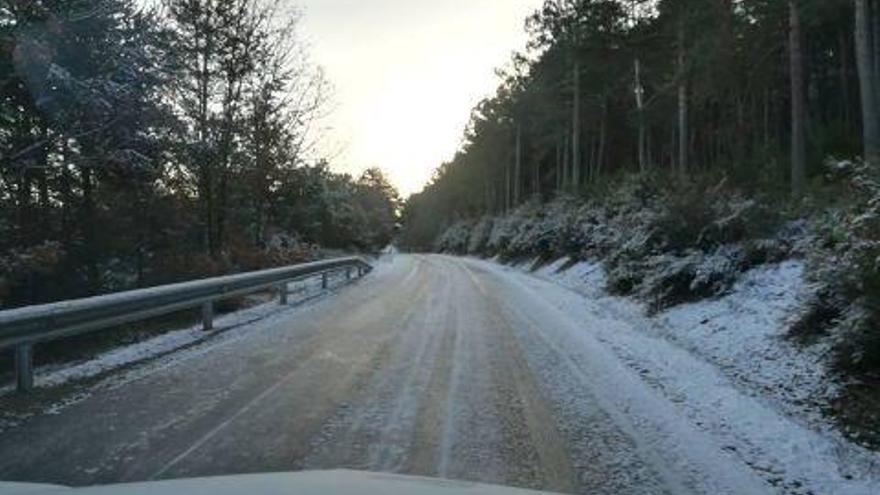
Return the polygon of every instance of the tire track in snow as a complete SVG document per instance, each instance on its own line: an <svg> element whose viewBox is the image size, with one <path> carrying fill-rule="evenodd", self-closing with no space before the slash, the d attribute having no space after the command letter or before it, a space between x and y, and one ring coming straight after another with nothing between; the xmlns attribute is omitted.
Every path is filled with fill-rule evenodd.
<svg viewBox="0 0 880 495"><path fill-rule="evenodd" d="M534 373L525 358L510 327L500 315L500 308L485 285L466 264L456 261L457 265L468 275L470 282L482 296L485 319L480 323L492 345L488 366L496 392L497 410L507 412L499 417L505 439L502 452L506 462L508 483L527 488L547 489L562 493L572 493L576 491L577 479L570 459L571 453L565 444L556 426L556 419L535 381Z"/></svg>
<svg viewBox="0 0 880 495"><path fill-rule="evenodd" d="M587 395L569 405L586 417L597 407L631 443L629 455L634 454L660 476L663 485L674 493L772 493L770 487L753 472L723 450L711 439L688 423L667 400L659 396L631 370L618 360L611 351L594 339L584 321L575 322L545 299L548 293L535 291L510 274L491 272L509 324L515 329L523 347L536 369L543 369L544 386L558 398L579 389L586 391ZM563 337L577 334L577 344ZM530 300L528 307L519 301Z"/></svg>
<svg viewBox="0 0 880 495"><path fill-rule="evenodd" d="M614 359L628 368L626 375L640 377L660 403L665 403L678 423L687 425L736 465L746 469L764 481L773 492L791 494L831 493L840 494L875 494L880 481L880 456L842 441L839 437L811 429L798 420L790 417L771 400L743 391L738 383L701 357L640 327L651 324L637 314L619 314L619 306L611 313L595 316L580 304L581 299L569 291L514 271L506 285L511 291L517 286L531 294L555 294L552 300L544 296L544 302L570 318L592 321L596 328L591 331L570 327L554 334L567 347L582 355L590 355L593 348L605 348Z"/></svg>
<svg viewBox="0 0 880 495"><path fill-rule="evenodd" d="M444 274L439 282L431 280L430 271L420 271L420 288L409 293L410 303L403 318L398 320L391 343L387 361L380 363L372 380L328 422L314 446L313 453L299 463L298 467L309 468L335 466L384 471L400 471L405 461L414 428L416 405L431 379L432 360L436 357L440 334L425 332L431 322L443 316L439 310L444 295L452 290ZM418 265L430 265L431 261L418 257Z"/></svg>

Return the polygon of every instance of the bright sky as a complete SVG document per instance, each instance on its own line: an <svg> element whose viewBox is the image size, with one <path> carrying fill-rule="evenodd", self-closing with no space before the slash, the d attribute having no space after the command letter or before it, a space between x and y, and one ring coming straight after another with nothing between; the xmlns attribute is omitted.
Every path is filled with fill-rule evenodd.
<svg viewBox="0 0 880 495"><path fill-rule="evenodd" d="M419 191L430 178L433 170L456 152L473 106L485 96L493 93L498 81L493 70L506 64L512 53L525 47L524 20L530 13L541 5L542 0L296 0L304 14L302 29L311 46L314 61L323 67L334 88L333 112L326 123L329 127L322 144L323 151L332 154L336 170L356 174L369 167L377 166L385 170L404 196Z"/></svg>

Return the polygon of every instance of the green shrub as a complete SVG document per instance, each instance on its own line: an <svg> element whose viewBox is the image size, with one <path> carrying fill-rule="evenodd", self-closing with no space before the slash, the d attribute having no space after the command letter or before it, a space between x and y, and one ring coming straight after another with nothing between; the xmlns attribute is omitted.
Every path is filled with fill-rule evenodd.
<svg viewBox="0 0 880 495"><path fill-rule="evenodd" d="M809 273L816 290L790 329L791 336L805 338L829 334L834 345L835 362L838 370L852 374L868 374L880 371L880 175L877 170L860 163L831 161L829 165L829 179L843 181L842 185L851 202L847 207L829 211L814 221L813 245L808 257Z"/></svg>
<svg viewBox="0 0 880 495"><path fill-rule="evenodd" d="M577 259L602 259L606 269L608 290L614 294L639 296L656 310L680 303L721 294L731 287L741 272L753 266L782 260L792 254L796 237L804 235L802 231L786 233L784 218L768 202L745 198L730 187L727 181L712 175L684 181L677 177L659 178L636 174L614 182L606 182L592 189L587 199L564 196L544 205L532 200L500 218L457 222L438 239L437 247L440 251L498 256L506 260L537 258L544 261L565 256Z"/></svg>

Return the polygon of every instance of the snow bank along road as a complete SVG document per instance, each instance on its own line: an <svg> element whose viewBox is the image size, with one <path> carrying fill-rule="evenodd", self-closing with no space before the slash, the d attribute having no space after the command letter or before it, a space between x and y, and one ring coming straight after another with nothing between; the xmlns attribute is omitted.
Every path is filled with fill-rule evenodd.
<svg viewBox="0 0 880 495"><path fill-rule="evenodd" d="M342 467L473 480L571 493L657 494L878 493L876 457L844 446L783 415L756 397L741 392L712 366L671 343L639 331L634 320L553 283L488 262L440 256L396 256L380 260L374 274L328 298L263 319L226 338L208 341L77 391L76 397L0 432L0 479L77 485L226 474Z"/></svg>

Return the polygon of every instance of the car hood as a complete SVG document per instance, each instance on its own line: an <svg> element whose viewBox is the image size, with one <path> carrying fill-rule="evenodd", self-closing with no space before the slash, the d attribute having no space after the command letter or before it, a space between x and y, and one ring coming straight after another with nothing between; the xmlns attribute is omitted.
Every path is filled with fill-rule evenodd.
<svg viewBox="0 0 880 495"><path fill-rule="evenodd" d="M427 478L340 470L213 477L102 486L82 488L68 488L59 486L15 483L0 483L0 495L176 495L180 494L195 495L402 495L406 494L429 495L536 495L547 493L483 484Z"/></svg>

